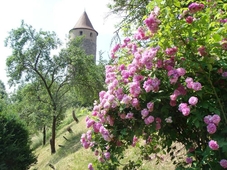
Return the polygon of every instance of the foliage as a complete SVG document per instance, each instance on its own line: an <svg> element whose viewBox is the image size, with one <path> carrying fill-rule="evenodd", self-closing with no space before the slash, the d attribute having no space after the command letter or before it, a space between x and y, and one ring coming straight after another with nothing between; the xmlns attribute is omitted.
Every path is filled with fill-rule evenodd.
<svg viewBox="0 0 227 170"><path fill-rule="evenodd" d="M122 17L122 21L118 24L118 30L121 30L122 32L122 29L128 33L130 33L126 31L129 30L135 25L137 26L141 24L142 22L141 18L146 15L147 12L146 7L149 3L149 0L115 0L108 4L108 8L110 9L111 14L115 14L121 17Z"/></svg>
<svg viewBox="0 0 227 170"><path fill-rule="evenodd" d="M39 86L34 83L32 84L30 83L19 86L17 90L11 97L12 107L14 107L14 109L18 111L20 118L24 120L29 128L30 132L35 133L38 131L36 130L41 130L44 125L47 125L51 123L51 113L50 115L51 108L49 108L47 104L42 102L40 98L41 94L41 91L36 88Z"/></svg>
<svg viewBox="0 0 227 170"><path fill-rule="evenodd" d="M101 79L99 73L91 56L87 56L84 50L81 49L81 38L77 38L69 42L64 50L64 47L59 53L59 55L51 55L53 51L60 47L61 43L54 32L47 32L41 30L37 31L22 21L20 28L12 29L6 39L5 43L12 48L12 55L7 58L7 73L10 78L11 85L29 83L32 85L27 87L28 96L34 96L29 99L34 103L39 102L31 107L29 110L34 109L32 113L45 115L48 111L52 119L52 130L51 149L51 153L55 153L55 136L56 124L68 107L72 106L76 99L84 95L78 91L87 92L84 94L88 99L90 98L94 99L93 96L98 93L101 87L100 83ZM73 88L77 89L76 94L76 98L69 95L72 92ZM94 91L94 94L90 93Z"/></svg>
<svg viewBox="0 0 227 170"><path fill-rule="evenodd" d="M151 160L152 154L156 155L158 163L161 158L158 154L165 154L165 149L170 152L172 144L178 142L185 146L186 154L183 161L175 161L177 169L220 169L227 168L226 132L227 114L226 102L227 66L227 39L226 35L227 31L227 5L225 1L202 1L202 3L195 3L191 1L158 1L148 3L147 10L152 12L144 20L144 25L140 26L134 36L125 38L124 42L115 46L112 52L112 64L106 67L106 82L108 90L99 92L99 100L95 105L91 114L86 120L87 128L92 128L81 136L81 143L86 148L91 148L99 158L94 166L98 169L117 169L121 163L125 150L131 146L138 147L141 151L138 161L125 163L123 169L136 169L142 165L143 160ZM89 169L93 169L93 165L89 163ZM174 160L174 154L171 155Z"/></svg>
<svg viewBox="0 0 227 170"><path fill-rule="evenodd" d="M104 89L103 85L105 76L104 75L104 69L105 61L104 63L101 59L97 65L94 62L94 56L90 55L86 57L84 51L82 51L80 46L80 42L83 41L83 37L78 37L78 39L74 39L69 41L66 48L61 50L60 54L61 58L67 58L69 62L70 66L70 68L74 68L68 70L69 72L73 77L72 81L71 79L71 84L73 88L73 90L70 95L72 99L76 97L76 99L77 103L74 103L74 107L76 104L90 106L92 105L94 100L97 99L98 92Z"/></svg>
<svg viewBox="0 0 227 170"><path fill-rule="evenodd" d="M1 99L7 96L7 95L4 83L0 80L0 97Z"/></svg>
<svg viewBox="0 0 227 170"><path fill-rule="evenodd" d="M6 91L4 83L0 80L0 112L2 112L6 106L7 102L7 96L8 96Z"/></svg>
<svg viewBox="0 0 227 170"><path fill-rule="evenodd" d="M28 169L32 164L36 163L36 159L32 152L30 148L30 143L29 138L28 131L25 126L19 119L19 118L12 114L4 114L0 113L0 127L1 125L0 134L0 169L3 170L17 170Z"/></svg>

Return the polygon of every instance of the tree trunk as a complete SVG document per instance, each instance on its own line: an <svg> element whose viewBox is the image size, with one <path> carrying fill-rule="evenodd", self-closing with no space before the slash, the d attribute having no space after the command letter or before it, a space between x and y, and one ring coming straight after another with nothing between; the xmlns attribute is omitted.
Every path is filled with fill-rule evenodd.
<svg viewBox="0 0 227 170"><path fill-rule="evenodd" d="M74 110L73 109L72 114L73 118L76 122L77 124L79 122L78 118L77 118Z"/></svg>
<svg viewBox="0 0 227 170"><path fill-rule="evenodd" d="M51 154L52 154L56 153L55 144L56 130L56 116L53 116L52 129L52 137L50 141L51 149Z"/></svg>
<svg viewBox="0 0 227 170"><path fill-rule="evenodd" d="M44 124L43 129L43 147L46 143L46 126Z"/></svg>

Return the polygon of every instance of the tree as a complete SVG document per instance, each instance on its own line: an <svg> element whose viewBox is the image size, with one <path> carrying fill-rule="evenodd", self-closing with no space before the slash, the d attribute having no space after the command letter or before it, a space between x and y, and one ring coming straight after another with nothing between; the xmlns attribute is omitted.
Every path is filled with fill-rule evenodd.
<svg viewBox="0 0 227 170"><path fill-rule="evenodd" d="M11 109L16 110L19 114L20 118L24 120L29 128L30 133L35 134L33 133L37 133L37 130L41 131L42 129L43 137L43 145L47 144L46 143L46 130L50 123L51 125L51 113L50 115L51 110L46 103L43 103L40 99L41 91L37 89L38 85L38 84L34 82L33 84L30 83L19 86L15 93L11 95L10 99L11 99L12 104L11 105Z"/></svg>
<svg viewBox="0 0 227 170"><path fill-rule="evenodd" d="M7 94L4 83L0 80L0 112L4 110L3 108L6 106Z"/></svg>
<svg viewBox="0 0 227 170"><path fill-rule="evenodd" d="M12 55L7 58L7 73L10 78L9 82L12 84L20 84L28 82L36 86L36 92L38 95L39 100L45 107L50 109L50 113L52 117L52 136L50 142L52 154L56 152L55 147L56 123L57 121L65 111L67 107L72 105L73 101L69 100L68 95L72 89L72 87L80 87L79 89L83 90L88 84L90 92L95 89L90 87L96 82L91 81L96 78L91 76L94 71L95 73L95 65L91 56L86 56L85 51L81 49L81 39L75 39L69 42L66 49L62 49L58 55L51 55L52 50L57 49L61 44L55 33L47 32L41 30L37 32L33 28L22 21L20 28L11 30L5 42L8 45L12 48ZM79 96L82 94L75 94Z"/></svg>
<svg viewBox="0 0 227 170"><path fill-rule="evenodd" d="M78 44L77 40L71 40L67 45L67 47L60 52L61 59L62 58L69 58L70 67L69 67L68 71L73 77L72 81L71 82L73 87L73 91L70 95L74 95L75 100L81 104L86 106L90 106L93 105L94 100L96 100L99 92L100 91L104 89L104 85L103 87L105 76L105 66L106 62L104 61L100 55L100 59L101 58L97 65L94 62L93 57L92 55L88 56L86 56L82 53L78 51L81 48L77 48ZM79 37L79 41L83 41L83 37Z"/></svg>
<svg viewBox="0 0 227 170"><path fill-rule="evenodd" d="M29 169L29 167L37 161L36 158L32 152L30 148L30 142L27 128L26 127L15 114L4 113L0 113L0 127L1 125L0 132L0 169L3 170L22 170Z"/></svg>
<svg viewBox="0 0 227 170"><path fill-rule="evenodd" d="M7 96L7 94L4 83L0 80L0 98L3 98Z"/></svg>
<svg viewBox="0 0 227 170"><path fill-rule="evenodd" d="M136 27L142 23L142 22L141 18L147 14L147 11L146 6L149 4L150 0L114 0L114 1L108 4L109 10L110 8L110 13L115 14L121 17L122 17L122 19L120 23L118 25L118 30L120 30L124 27L128 27L130 30L130 26L135 25Z"/></svg>

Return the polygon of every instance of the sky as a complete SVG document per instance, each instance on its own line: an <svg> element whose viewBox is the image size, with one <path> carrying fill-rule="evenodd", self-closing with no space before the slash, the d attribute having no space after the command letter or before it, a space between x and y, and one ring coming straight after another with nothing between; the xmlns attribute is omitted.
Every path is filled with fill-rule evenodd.
<svg viewBox="0 0 227 170"><path fill-rule="evenodd" d="M4 41L9 34L10 30L20 27L21 22L23 19L26 24L30 25L37 30L50 31L54 31L60 39L64 42L67 36L70 29L72 29L85 10L95 30L99 33L97 39L97 52L100 51L104 52L103 56L108 58L109 55L111 39L115 30L114 26L117 22L117 17L112 16L105 18L109 11L107 7L108 0L42 0L9 0L5 1L1 0L0 3L0 19L1 23L0 32L0 80L3 81L8 91L7 79L6 74L6 59L12 52L10 48L5 47Z"/></svg>

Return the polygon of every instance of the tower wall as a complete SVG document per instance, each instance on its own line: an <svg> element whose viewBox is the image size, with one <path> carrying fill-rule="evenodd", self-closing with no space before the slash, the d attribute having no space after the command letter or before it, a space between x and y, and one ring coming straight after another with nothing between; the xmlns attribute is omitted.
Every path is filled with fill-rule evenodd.
<svg viewBox="0 0 227 170"><path fill-rule="evenodd" d="M96 50L97 46L96 48L97 34L98 36L97 32L89 29L81 28L75 28L71 30L70 31L70 39L72 39L79 36L84 36L83 44L82 45L87 55L93 55L94 57L94 61L96 61Z"/></svg>

